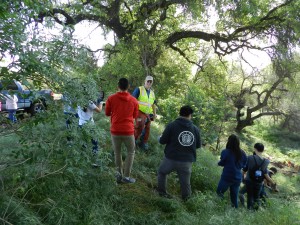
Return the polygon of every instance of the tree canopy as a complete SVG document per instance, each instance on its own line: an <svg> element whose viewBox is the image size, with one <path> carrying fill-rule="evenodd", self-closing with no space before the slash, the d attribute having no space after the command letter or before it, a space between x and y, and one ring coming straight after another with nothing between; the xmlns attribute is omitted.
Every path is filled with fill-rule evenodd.
<svg viewBox="0 0 300 225"><path fill-rule="evenodd" d="M285 114L276 110L257 115L257 111L270 105L271 93L281 88L286 79L292 79L297 71L291 68L295 65L294 55L297 51L299 43L300 2L295 0L279 1L234 0L220 1L172 0L124 1L119 0L111 1L79 0L41 1L37 3L22 1L1 3L1 51L2 58L11 57L12 63L1 68L2 77L12 75L19 79L32 80L35 86L47 85L57 91L64 92L63 87L72 79L88 76L109 93L116 87L110 80L123 76L130 78L132 87L140 85L143 81L144 76L149 74L154 75L156 92L163 98L167 98L176 93L189 91L188 85L197 82L199 88L203 87L204 91L213 91L212 98L224 97L231 99L236 109L237 131L253 123L253 117L260 118L259 116ZM114 44L109 44L95 51L77 41L73 34L76 25L83 22L89 22L102 28L104 37L110 33L114 34ZM268 53L272 64L273 78L253 81L253 74L257 74L258 68L251 64L245 52L251 51ZM236 76L247 81L234 85L241 85L240 91L231 93L229 76L230 66L225 57L234 54L254 71L245 76L242 68L236 71ZM247 119L240 117L243 113L236 102L245 101L246 94L257 95L258 104L250 107L245 111ZM105 58L103 68L97 68L96 51L103 51ZM60 31L58 34L45 34L44 29ZM199 81L205 82L208 86L201 86ZM192 73L195 67L198 73ZM16 25L13 29L11 23ZM254 90L258 86L262 87Z"/></svg>

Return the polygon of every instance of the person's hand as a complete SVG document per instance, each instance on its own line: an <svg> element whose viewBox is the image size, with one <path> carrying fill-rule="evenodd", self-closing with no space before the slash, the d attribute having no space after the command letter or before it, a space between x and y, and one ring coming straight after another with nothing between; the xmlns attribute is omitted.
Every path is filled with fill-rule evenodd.
<svg viewBox="0 0 300 225"><path fill-rule="evenodd" d="M155 121L156 117L156 114L153 114L152 121Z"/></svg>
<svg viewBox="0 0 300 225"><path fill-rule="evenodd" d="M275 192L279 192L278 188L276 183L275 183L271 185L272 191Z"/></svg>

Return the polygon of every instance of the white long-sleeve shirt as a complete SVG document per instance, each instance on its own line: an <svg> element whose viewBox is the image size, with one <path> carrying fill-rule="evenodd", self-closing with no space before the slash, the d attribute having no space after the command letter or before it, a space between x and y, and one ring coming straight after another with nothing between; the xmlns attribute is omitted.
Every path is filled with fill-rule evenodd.
<svg viewBox="0 0 300 225"><path fill-rule="evenodd" d="M79 118L79 124L80 126L88 122L88 121L92 121L90 122L94 123L93 116L94 109L98 107L92 102L90 102L88 106L87 105L87 109L85 113L82 108L79 105L78 107L78 111L77 111Z"/></svg>
<svg viewBox="0 0 300 225"><path fill-rule="evenodd" d="M14 94L13 96L8 94L7 93L5 97L6 99L6 109L15 109L15 111L18 107L17 104L18 100L17 96Z"/></svg>

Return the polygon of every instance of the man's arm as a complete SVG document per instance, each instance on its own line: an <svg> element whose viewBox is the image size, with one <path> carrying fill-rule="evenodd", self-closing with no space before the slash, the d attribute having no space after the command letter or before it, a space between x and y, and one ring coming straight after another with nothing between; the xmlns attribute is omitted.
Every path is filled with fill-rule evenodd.
<svg viewBox="0 0 300 225"><path fill-rule="evenodd" d="M90 110L92 110L99 113L102 111L102 104L100 107L96 105L96 104L91 101L88 106Z"/></svg>
<svg viewBox="0 0 300 225"><path fill-rule="evenodd" d="M156 105L154 104L152 104L153 114L153 122L156 118Z"/></svg>
<svg viewBox="0 0 300 225"><path fill-rule="evenodd" d="M196 148L201 148L201 138L199 128L195 126L196 134Z"/></svg>
<svg viewBox="0 0 300 225"><path fill-rule="evenodd" d="M134 107L133 117L134 119L138 117L139 108L137 100L135 100Z"/></svg>
<svg viewBox="0 0 300 225"><path fill-rule="evenodd" d="M265 175L264 173L264 178L270 183L272 184L270 185L275 185L276 184L271 178L268 174L267 172Z"/></svg>
<svg viewBox="0 0 300 225"><path fill-rule="evenodd" d="M170 126L171 127L169 123L165 129L162 135L159 139L159 143L162 144L166 144L170 141L169 140L171 130Z"/></svg>
<svg viewBox="0 0 300 225"><path fill-rule="evenodd" d="M224 166L225 165L226 157L226 152L224 151L221 152L220 161L218 163L219 166Z"/></svg>
<svg viewBox="0 0 300 225"><path fill-rule="evenodd" d="M102 111L103 107L103 102L100 102L96 108L94 110L99 113Z"/></svg>
<svg viewBox="0 0 300 225"><path fill-rule="evenodd" d="M135 88L132 94L132 96L136 98L137 100L139 98L140 92L138 87L136 88Z"/></svg>
<svg viewBox="0 0 300 225"><path fill-rule="evenodd" d="M110 102L110 98L108 98L106 102L105 109L105 115L107 116L111 116L111 108L110 104L111 106Z"/></svg>

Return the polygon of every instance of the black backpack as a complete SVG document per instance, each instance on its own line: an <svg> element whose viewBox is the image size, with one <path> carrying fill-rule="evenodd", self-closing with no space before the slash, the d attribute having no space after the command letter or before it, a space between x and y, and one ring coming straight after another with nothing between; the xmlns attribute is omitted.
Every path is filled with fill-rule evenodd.
<svg viewBox="0 0 300 225"><path fill-rule="evenodd" d="M262 163L258 166L255 156L253 156L255 163L255 167L249 171L249 176L251 180L257 183L259 183L263 182L264 178L264 174L262 170L262 168L261 168L264 163L265 159L263 159Z"/></svg>

